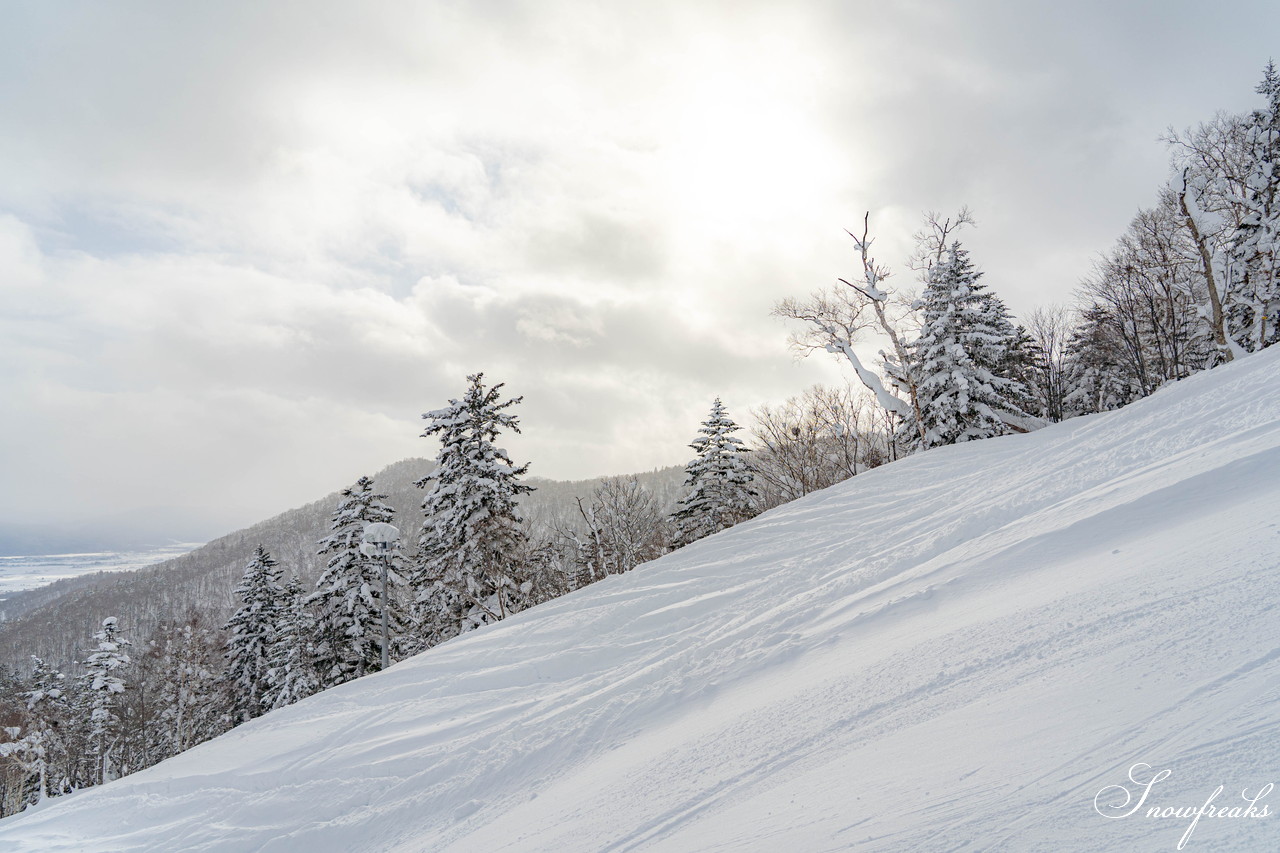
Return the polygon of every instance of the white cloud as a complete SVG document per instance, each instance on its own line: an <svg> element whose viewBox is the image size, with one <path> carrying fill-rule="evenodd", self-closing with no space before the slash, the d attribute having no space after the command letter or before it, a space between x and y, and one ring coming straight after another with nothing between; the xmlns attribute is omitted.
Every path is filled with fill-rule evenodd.
<svg viewBox="0 0 1280 853"><path fill-rule="evenodd" d="M12 414L0 425L6 492L0 512L58 499L88 511L104 500L134 500L163 483L202 493L201 504L248 501L262 512L301 502L408 453L430 454L417 415L461 392L465 375L480 369L525 397L523 435L508 442L543 476L579 477L684 461L695 424L718 393L744 421L748 407L839 376L834 362L793 363L785 348L786 328L767 315L773 302L847 276L855 260L843 231L872 208L881 258L899 268L921 210L974 205L981 225L968 239L989 280L1018 310L1065 299L1093 253L1107 246L1164 173L1158 130L1247 104L1272 26L1238 31L1192 7L1137 11L1098 4L661 2L634 5L524 2L346 4L309 2L29 6L0 13L0 113L23 132L0 134L0 356L9 367L0 378ZM1201 52L1173 51L1202 33ZM1258 4L1256 15L1274 23L1280 12ZM1146 47L1153 26L1164 41Z"/></svg>

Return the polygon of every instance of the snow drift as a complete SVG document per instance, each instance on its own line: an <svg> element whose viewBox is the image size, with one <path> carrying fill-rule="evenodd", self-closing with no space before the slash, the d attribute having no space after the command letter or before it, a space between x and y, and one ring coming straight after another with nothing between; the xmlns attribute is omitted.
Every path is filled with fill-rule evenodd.
<svg viewBox="0 0 1280 853"><path fill-rule="evenodd" d="M1172 386L1120 412L1078 419L1039 432L935 450L863 475L606 581L265 717L143 772L0 822L0 849L15 851L495 851L1174 850L1218 785L1224 787L1185 840L1185 850L1280 850L1280 797L1264 786L1280 780L1280 586L1280 385L1278 348Z"/></svg>

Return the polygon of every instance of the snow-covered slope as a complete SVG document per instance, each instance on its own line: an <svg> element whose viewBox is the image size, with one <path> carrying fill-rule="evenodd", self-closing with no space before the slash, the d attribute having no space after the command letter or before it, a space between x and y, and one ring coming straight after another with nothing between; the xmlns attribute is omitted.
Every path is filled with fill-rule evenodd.
<svg viewBox="0 0 1280 853"><path fill-rule="evenodd" d="M144 772L0 823L0 849L8 851L499 851L1173 850L1191 817L1146 817L1148 808L1199 807L1222 785L1214 806L1248 806L1240 797L1280 777L1280 347L1171 387L1121 412L1081 419L1032 434L937 450L857 477L618 577L454 641L391 669L274 713ZM1272 794L1267 817L1203 817L1185 849L1280 850L1280 794ZM1119 784L1140 795L1128 773L1140 781L1170 769L1128 818Z"/></svg>

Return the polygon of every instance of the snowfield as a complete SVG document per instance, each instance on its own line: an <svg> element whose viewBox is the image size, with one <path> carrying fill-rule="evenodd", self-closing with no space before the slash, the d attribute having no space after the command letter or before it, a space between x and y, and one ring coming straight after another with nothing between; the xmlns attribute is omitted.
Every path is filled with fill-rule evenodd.
<svg viewBox="0 0 1280 853"><path fill-rule="evenodd" d="M0 849L7 851L398 851L951 851L1175 851L1205 801L1237 811L1198 819L1183 850L1280 850L1280 756L1280 347L1170 387L1120 412L1082 418L1030 434L943 448L862 475L655 561L263 718L145 771L0 822ZM1134 812L1143 784L1166 769Z"/></svg>

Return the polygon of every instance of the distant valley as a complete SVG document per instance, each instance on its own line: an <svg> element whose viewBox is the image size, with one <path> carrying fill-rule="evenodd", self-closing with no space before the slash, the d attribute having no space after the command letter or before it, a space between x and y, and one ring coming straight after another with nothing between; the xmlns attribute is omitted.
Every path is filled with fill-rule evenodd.
<svg viewBox="0 0 1280 853"><path fill-rule="evenodd" d="M0 556L0 601L16 593L33 590L60 580L91 574L138 570L183 555L201 546L201 542L189 542L139 549L78 552L74 553Z"/></svg>

